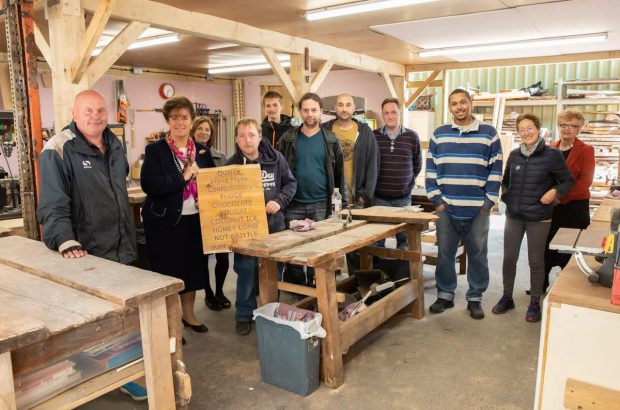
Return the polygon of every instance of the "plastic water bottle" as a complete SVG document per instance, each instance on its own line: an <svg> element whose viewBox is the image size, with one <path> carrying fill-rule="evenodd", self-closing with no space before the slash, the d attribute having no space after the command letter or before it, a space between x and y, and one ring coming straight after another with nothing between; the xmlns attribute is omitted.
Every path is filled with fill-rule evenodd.
<svg viewBox="0 0 620 410"><path fill-rule="evenodd" d="M334 221L341 222L342 200L342 196L339 191L339 188L334 188L334 190L333 194L331 198L332 210L332 217Z"/></svg>

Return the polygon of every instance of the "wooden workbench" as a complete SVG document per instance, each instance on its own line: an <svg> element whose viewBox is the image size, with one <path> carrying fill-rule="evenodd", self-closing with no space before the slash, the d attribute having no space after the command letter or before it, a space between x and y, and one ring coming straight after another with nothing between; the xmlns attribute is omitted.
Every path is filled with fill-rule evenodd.
<svg viewBox="0 0 620 410"><path fill-rule="evenodd" d="M572 258L568 265L563 269L555 282L543 304L543 316L540 340L535 408L543 410L560 408L577 409L620 409L620 358L618 340L620 340L620 306L610 304L611 289L600 285L590 283ZM620 200L605 199L594 216L591 224L585 232L598 232L587 248L593 248L592 244L600 243L601 232L609 232L610 208L620 208ZM593 257L586 257L589 266L595 269L601 264L596 262ZM563 240L570 247L571 239L568 230ZM576 243L575 248L580 248L578 237L573 235L572 242ZM562 238L558 238L558 242L562 242Z"/></svg>
<svg viewBox="0 0 620 410"><path fill-rule="evenodd" d="M422 230L428 229L428 223L436 219L434 215L418 212L408 212L401 208L381 207L372 207L353 211L354 221L347 226L329 219L318 223L315 230L306 232L285 231L270 235L267 239L243 241L232 246L233 252L259 257L259 298L261 304L276 302L278 289L291 291L317 298L318 311L323 315L322 325L328 334L322 341L322 377L328 387L336 388L344 383L342 354L353 344L403 308L410 306L414 318L424 317L424 301L420 235ZM337 258L357 250L361 255L361 269L371 268L372 255L408 260L410 265L411 280L347 321L339 323L337 305L339 292L352 283L349 279L336 284ZM277 282L277 262L286 262L315 268L316 289ZM403 230L407 233L409 247L407 251L374 247L378 240L387 238Z"/></svg>
<svg viewBox="0 0 620 410"><path fill-rule="evenodd" d="M181 357L180 311L178 292L183 289L183 281L89 255L76 259L64 259L57 253L46 248L43 243L17 236L0 238L0 361L0 409L16 409L13 378L50 363L109 341L117 337L139 330L142 338L143 361L131 365L120 371L110 370L57 395L34 407L38 409L68 409L76 407L128 382L146 375L149 409L175 409L175 396L172 370L177 370ZM171 345L176 352L170 355Z"/></svg>

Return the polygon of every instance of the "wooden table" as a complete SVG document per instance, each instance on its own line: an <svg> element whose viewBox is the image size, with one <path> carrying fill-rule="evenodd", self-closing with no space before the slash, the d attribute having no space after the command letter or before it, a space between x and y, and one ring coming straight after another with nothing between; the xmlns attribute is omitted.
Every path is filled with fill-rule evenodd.
<svg viewBox="0 0 620 410"><path fill-rule="evenodd" d="M127 189L128 193L128 200L132 215L134 220L134 224L138 225L141 220L140 211L146 199L146 195L143 191L140 186L136 187L131 187Z"/></svg>
<svg viewBox="0 0 620 410"><path fill-rule="evenodd" d="M183 289L183 281L89 255L78 259L64 259L59 254L48 249L40 242L16 236L0 238L0 361L0 409L16 409L13 378L54 361L102 344L120 336L139 330L142 338L143 361L131 365L120 371L110 370L51 398L34 408L39 409L67 409L76 407L128 382L146 375L149 409L175 409L175 393L173 385L173 369L182 371L181 332L179 321L180 311L178 292ZM186 374L176 374L176 378L189 382ZM176 352L171 356L171 345Z"/></svg>
<svg viewBox="0 0 620 410"><path fill-rule="evenodd" d="M543 410L561 408L578 409L620 409L620 358L618 340L620 340L620 306L610 304L611 289L597 284L591 284L580 270L573 258L561 273L551 289L543 304L543 317L540 341L535 408ZM609 229L609 209L620 206L620 200L606 199L595 215L589 228L582 232L597 232L592 243L600 242L600 233ZM600 265L591 257L587 257L588 264L593 268ZM570 235L565 235L566 243L570 245L571 241ZM573 237L571 242L579 244L578 237ZM584 245L588 239L584 236Z"/></svg>
<svg viewBox="0 0 620 410"><path fill-rule="evenodd" d="M353 344L403 308L410 306L414 318L424 318L424 300L420 234L436 216L427 213L406 211L401 208L373 207L353 211L355 220L347 226L329 219L318 223L315 230L306 232L296 232L289 230L270 235L265 239L240 242L233 246L233 252L259 257L259 298L261 304L276 302L278 290L287 290L316 298L319 312L323 315L322 325L328 334L322 341L322 376L327 387L336 388L344 383L342 354ZM337 258L357 250L361 256L360 261L362 269L371 268L373 255L398 259L409 260L411 280L347 321L339 323L337 303L340 294L353 284L352 277L336 284ZM316 289L277 281L277 262L286 262L315 268ZM403 230L407 233L409 247L406 251L373 246L376 241L387 238Z"/></svg>

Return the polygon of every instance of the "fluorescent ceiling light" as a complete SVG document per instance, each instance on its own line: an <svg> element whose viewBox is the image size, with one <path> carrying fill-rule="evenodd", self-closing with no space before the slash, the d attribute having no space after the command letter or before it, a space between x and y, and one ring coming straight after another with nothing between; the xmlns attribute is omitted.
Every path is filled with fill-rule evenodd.
<svg viewBox="0 0 620 410"><path fill-rule="evenodd" d="M482 44L478 45L453 47L423 50L418 52L419 57L447 56L506 50L513 50L534 47L543 47L574 44L580 44L597 42L601 42L607 40L607 33L596 33L594 34L578 35L526 40L500 43Z"/></svg>
<svg viewBox="0 0 620 410"><path fill-rule="evenodd" d="M431 2L436 0L370 0L366 1L360 1L353 3L316 9L307 11L305 15L306 19L310 21L335 17L381 10Z"/></svg>
<svg viewBox="0 0 620 410"><path fill-rule="evenodd" d="M209 70L214 69L221 68L236 67L248 65L263 64L266 62L265 57L257 57L255 58L230 60L223 63L209 64L208 67ZM281 62L290 62L290 55L277 55L278 60Z"/></svg>
<svg viewBox="0 0 620 410"><path fill-rule="evenodd" d="M147 37L141 38L135 41L129 45L128 49L134 49L153 46L172 43L180 41L182 35L175 33L170 34L162 35L151 37ZM110 38L103 39L103 38L99 41L104 45L96 47L93 51L91 55L96 56L100 54L104 47L112 41L113 37L106 36Z"/></svg>
<svg viewBox="0 0 620 410"><path fill-rule="evenodd" d="M272 67L267 63L258 63L260 64L241 65L237 66L217 68L208 70L208 74L220 74L237 72L252 71L267 69L269 69ZM286 61L281 63L282 67L287 68L285 67L290 67L290 61Z"/></svg>

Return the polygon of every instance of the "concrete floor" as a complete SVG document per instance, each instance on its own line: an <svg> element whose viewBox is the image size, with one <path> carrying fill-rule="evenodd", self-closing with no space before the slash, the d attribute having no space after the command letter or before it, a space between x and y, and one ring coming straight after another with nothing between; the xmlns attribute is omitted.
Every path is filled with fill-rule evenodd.
<svg viewBox="0 0 620 410"><path fill-rule="evenodd" d="M483 302L486 318L480 321L472 320L467 314L464 296L467 286L466 277L459 277L455 308L438 315L429 314L421 321L404 314L397 315L353 346L345 357L345 383L337 390L323 386L306 398L261 382L255 330L249 337L236 336L234 326L234 309L218 312L209 311L202 303L196 305L197 316L210 328L207 335L184 331L188 344L184 347L185 361L192 380L193 396L190 409L355 409L529 409L533 408L540 325L524 321L529 298L524 291L530 287L525 246L519 264L515 295L516 309L502 316L491 314L491 308L501 296L502 288L501 270L504 220L502 216L492 216L489 246L490 285ZM147 404L134 402L120 392L115 391L79 408L85 410L124 409L147 409ZM225 286L225 292L232 300L236 276L231 270ZM437 295L431 285L425 292L427 310ZM428 274L432 279L432 266Z"/></svg>

